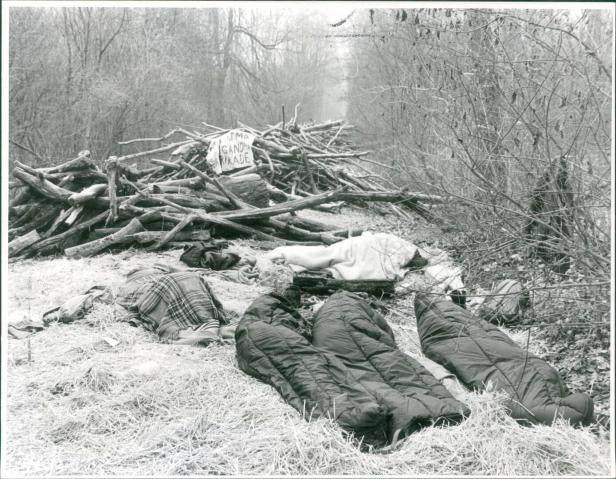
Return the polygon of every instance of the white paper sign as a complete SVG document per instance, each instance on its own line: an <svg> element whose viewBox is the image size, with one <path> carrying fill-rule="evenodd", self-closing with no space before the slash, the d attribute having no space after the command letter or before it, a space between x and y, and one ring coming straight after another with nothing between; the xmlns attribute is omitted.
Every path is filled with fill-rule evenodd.
<svg viewBox="0 0 616 479"><path fill-rule="evenodd" d="M252 146L255 136L249 133L239 130L232 130L213 140L210 144L206 160L212 167L216 174L220 174L223 172L254 165L254 159L252 150Z"/></svg>

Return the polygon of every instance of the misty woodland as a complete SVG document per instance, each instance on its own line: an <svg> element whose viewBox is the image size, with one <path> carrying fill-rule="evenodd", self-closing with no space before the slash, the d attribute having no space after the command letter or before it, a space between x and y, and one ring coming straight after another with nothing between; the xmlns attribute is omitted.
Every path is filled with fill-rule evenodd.
<svg viewBox="0 0 616 479"><path fill-rule="evenodd" d="M207 4L127 7L79 3L69 6L2 4L9 37L2 63L9 85L1 94L8 109L7 210L8 276L3 280L4 402L2 476L109 476L310 475L405 476L460 475L609 477L614 474L611 381L612 157L614 8L607 4L546 4L541 8L450 8L446 3L423 9L403 1L391 7L347 2L258 4L236 8Z"/></svg>

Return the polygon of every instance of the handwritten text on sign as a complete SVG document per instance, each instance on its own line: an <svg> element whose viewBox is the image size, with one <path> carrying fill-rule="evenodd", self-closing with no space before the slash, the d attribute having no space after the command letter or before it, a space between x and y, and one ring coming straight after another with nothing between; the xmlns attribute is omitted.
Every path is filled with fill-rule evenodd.
<svg viewBox="0 0 616 479"><path fill-rule="evenodd" d="M232 130L213 140L210 144L206 160L217 174L235 169L254 165L254 159L252 151L252 146L255 136L249 133L239 130Z"/></svg>

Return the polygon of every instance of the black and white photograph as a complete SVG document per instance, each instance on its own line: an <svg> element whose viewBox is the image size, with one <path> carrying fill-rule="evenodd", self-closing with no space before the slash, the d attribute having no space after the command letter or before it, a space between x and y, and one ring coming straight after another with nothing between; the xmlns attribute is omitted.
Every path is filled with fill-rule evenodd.
<svg viewBox="0 0 616 479"><path fill-rule="evenodd" d="M102 477L615 477L614 378L614 2L139 1L9 1L2 1L2 185L1 384L0 477Z"/></svg>

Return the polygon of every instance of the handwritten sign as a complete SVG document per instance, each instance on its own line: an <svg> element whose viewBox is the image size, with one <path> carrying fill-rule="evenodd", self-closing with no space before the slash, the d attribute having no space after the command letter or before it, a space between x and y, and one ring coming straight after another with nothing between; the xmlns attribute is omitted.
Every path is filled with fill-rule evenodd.
<svg viewBox="0 0 616 479"><path fill-rule="evenodd" d="M206 160L217 175L223 172L254 165L254 159L252 150L252 146L255 136L249 133L239 130L232 130L213 140L210 144Z"/></svg>

